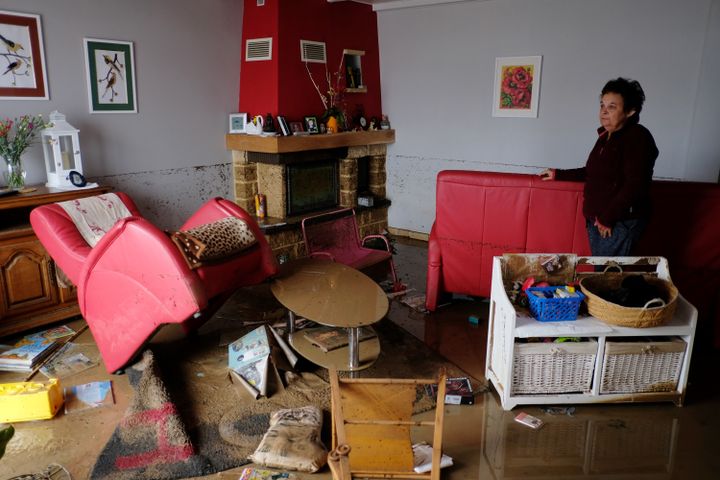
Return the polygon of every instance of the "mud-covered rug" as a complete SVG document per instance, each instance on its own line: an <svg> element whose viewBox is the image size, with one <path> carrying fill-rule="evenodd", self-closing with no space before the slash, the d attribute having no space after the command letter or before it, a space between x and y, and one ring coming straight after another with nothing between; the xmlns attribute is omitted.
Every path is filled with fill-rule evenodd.
<svg viewBox="0 0 720 480"><path fill-rule="evenodd" d="M254 451L268 427L270 414L279 409L315 405L324 409L323 439L329 443L330 393L326 370L301 362L295 372L284 372L287 384L285 389L266 398L252 400L241 396L228 377L227 348L221 340L230 333L238 338L244 330L227 326L233 322L220 315L213 327L201 330L202 334L185 340L152 347L152 353L145 353L142 361L127 370L136 393L127 412L99 457L90 478L104 480L161 478L166 479L205 475L248 464L247 456ZM467 376L464 372L431 350L423 343L389 320L385 319L374 325L381 343L381 355L373 366L361 373L362 377L433 378L443 366L449 376ZM415 408L417 412L434 407L428 400L419 398ZM474 379L473 384L481 388L481 383Z"/></svg>

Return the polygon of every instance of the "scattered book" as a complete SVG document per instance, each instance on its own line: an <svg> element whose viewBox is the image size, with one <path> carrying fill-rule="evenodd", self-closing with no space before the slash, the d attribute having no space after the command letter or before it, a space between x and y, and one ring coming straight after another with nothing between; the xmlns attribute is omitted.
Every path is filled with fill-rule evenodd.
<svg viewBox="0 0 720 480"><path fill-rule="evenodd" d="M0 353L0 370L28 372L34 368L56 349L58 345L56 340L50 340L40 337L34 337L26 336L10 349Z"/></svg>
<svg viewBox="0 0 720 480"><path fill-rule="evenodd" d="M239 478L239 480L298 480L298 478L295 474L286 472L281 472L257 468L248 467L243 469Z"/></svg>
<svg viewBox="0 0 720 480"><path fill-rule="evenodd" d="M263 325L256 328L228 345L228 365L231 371L230 376L233 383L242 387L256 399L262 396L267 397L275 390L284 388L278 369L291 370L299 360L283 339L271 326Z"/></svg>
<svg viewBox="0 0 720 480"><path fill-rule="evenodd" d="M8 348L4 348L0 349L0 370L13 371L29 372L39 364L61 345L58 340L76 333L72 328L63 325L39 332L27 335Z"/></svg>
<svg viewBox="0 0 720 480"><path fill-rule="evenodd" d="M65 414L115 404L111 381L97 381L84 384L64 388L65 404Z"/></svg>
<svg viewBox="0 0 720 480"><path fill-rule="evenodd" d="M461 404L470 405L474 404L474 397L471 383L468 377L458 377L454 378L446 378L446 389L445 404L459 405ZM438 389L438 384L432 384L430 385L426 385L426 393L433 398L436 398Z"/></svg>
<svg viewBox="0 0 720 480"><path fill-rule="evenodd" d="M544 422L538 418L528 414L524 412L520 412L514 419L519 423L520 423L534 429L540 429L544 424Z"/></svg>
<svg viewBox="0 0 720 480"><path fill-rule="evenodd" d="M40 368L40 372L48 378L64 378L83 371L98 365L98 361L89 357L82 352L80 352L77 344L71 342L65 344L57 350L57 353Z"/></svg>
<svg viewBox="0 0 720 480"><path fill-rule="evenodd" d="M414 461L414 471L417 473L426 473L431 471L432 467L432 454L433 450L431 445L424 443L413 444L412 446ZM441 456L440 468L444 468L453 465L453 458L443 453Z"/></svg>
<svg viewBox="0 0 720 480"><path fill-rule="evenodd" d="M336 327L321 326L316 328L306 329L303 330L303 336L311 343L319 348L324 352L328 352L335 349L349 345L349 335L347 329ZM374 330L369 327L360 327L358 335L358 341L361 341L376 337Z"/></svg>
<svg viewBox="0 0 720 480"><path fill-rule="evenodd" d="M426 298L425 294L418 293L410 295L410 294L403 296L400 301L404 304L417 311L422 313L427 312L426 305Z"/></svg>

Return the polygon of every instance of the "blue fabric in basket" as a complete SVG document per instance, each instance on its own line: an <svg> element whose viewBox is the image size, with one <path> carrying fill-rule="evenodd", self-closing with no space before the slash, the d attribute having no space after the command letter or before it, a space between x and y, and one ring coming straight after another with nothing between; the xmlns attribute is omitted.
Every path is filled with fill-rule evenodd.
<svg viewBox="0 0 720 480"><path fill-rule="evenodd" d="M531 287L526 290L531 314L538 320L542 322L561 321L571 321L576 320L580 305L585 297L582 293L576 290L574 297L560 298L542 298L538 297L532 293L533 291L548 292L552 293L563 286L551 286L549 287Z"/></svg>

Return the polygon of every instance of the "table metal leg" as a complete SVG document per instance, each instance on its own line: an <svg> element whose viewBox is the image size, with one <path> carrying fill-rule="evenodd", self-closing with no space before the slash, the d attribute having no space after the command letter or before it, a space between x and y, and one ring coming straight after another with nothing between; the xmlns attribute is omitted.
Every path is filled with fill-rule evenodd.
<svg viewBox="0 0 720 480"><path fill-rule="evenodd" d="M287 324L288 334L291 334L295 332L295 323L296 317L294 313L290 310L288 310L288 317Z"/></svg>
<svg viewBox="0 0 720 480"><path fill-rule="evenodd" d="M359 368L359 328L354 327L348 328L349 342L349 366L351 370Z"/></svg>

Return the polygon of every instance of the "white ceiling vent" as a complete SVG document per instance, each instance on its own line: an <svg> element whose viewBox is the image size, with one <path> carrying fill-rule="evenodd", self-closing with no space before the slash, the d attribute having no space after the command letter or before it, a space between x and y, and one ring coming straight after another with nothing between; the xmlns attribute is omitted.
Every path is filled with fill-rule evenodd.
<svg viewBox="0 0 720 480"><path fill-rule="evenodd" d="M265 38L248 39L246 43L245 61L257 61L272 60L272 37L267 37Z"/></svg>
<svg viewBox="0 0 720 480"><path fill-rule="evenodd" d="M301 50L301 59L303 62L322 63L326 63L326 46L324 42L320 42L304 40L300 40Z"/></svg>

